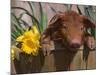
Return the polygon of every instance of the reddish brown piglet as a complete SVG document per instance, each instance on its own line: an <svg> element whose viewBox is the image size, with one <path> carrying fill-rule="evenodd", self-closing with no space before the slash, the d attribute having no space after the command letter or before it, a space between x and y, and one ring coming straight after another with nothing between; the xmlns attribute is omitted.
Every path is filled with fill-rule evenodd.
<svg viewBox="0 0 100 75"><path fill-rule="evenodd" d="M89 28L95 28L95 24L90 21L86 16L80 15L74 11L66 11L68 12L63 12L55 15L51 20L47 28L44 32L41 38L42 48L45 55L48 54L48 56L51 50L50 47L52 45L52 41L59 39L62 41L60 44L63 44L67 47L65 47L67 51L68 49L73 51L78 49L84 42L84 40L86 32L85 30Z"/></svg>

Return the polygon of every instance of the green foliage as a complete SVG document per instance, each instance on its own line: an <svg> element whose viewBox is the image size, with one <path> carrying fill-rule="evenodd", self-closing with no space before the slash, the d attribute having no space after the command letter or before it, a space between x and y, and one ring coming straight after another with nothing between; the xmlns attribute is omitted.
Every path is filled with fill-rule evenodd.
<svg viewBox="0 0 100 75"><path fill-rule="evenodd" d="M71 10L72 6L71 4L64 4L67 9L67 10Z"/></svg>
<svg viewBox="0 0 100 75"><path fill-rule="evenodd" d="M35 6L34 8L34 3L32 2L28 2L29 5L32 12L32 14L27 10L25 8L19 7L12 7L11 20L12 25L14 25L15 30L11 32L11 37L13 41L15 41L17 37L23 34L27 28L24 27L29 27L29 25L26 21L22 20L23 15L27 14L31 19L33 24L31 25L37 25L39 32L42 34L45 29L46 29L47 25L47 17L46 13L43 12L43 9L41 3L39 3L40 9L39 8L40 12L40 17L39 22L35 16L34 17ZM20 14L18 18L17 17L14 13L13 10L23 10L23 13Z"/></svg>
<svg viewBox="0 0 100 75"><path fill-rule="evenodd" d="M39 32L42 34L45 29L46 29L47 25L47 13L44 13L43 8L41 3L38 3L38 4L40 8L38 8L40 12L40 15L39 22L35 16L35 12L34 11L38 12L35 10L35 7L34 2L28 2L29 5L32 12L31 14L28 10L24 9L26 8L18 7L12 7L11 20L12 25L14 25L14 27L15 31L11 32L11 36L12 40L14 40L20 35L24 33L27 28L28 26L29 28L29 25L26 21L22 20L23 15L27 14L31 19L33 24L31 25L37 25ZM88 16L95 24L96 20L96 16L94 11L93 6L82 6L84 7L84 11L86 12L84 12L86 16ZM23 10L23 14L22 12L19 17L16 17L16 16L13 11L14 10ZM68 4L64 4L67 10L71 10L72 6L73 5ZM94 29L93 31L91 28L91 35L92 33L94 37L96 33ZM80 9L78 4L77 7L77 8L80 14L82 14L81 10ZM51 7L52 11L54 11L56 14L55 10Z"/></svg>
<svg viewBox="0 0 100 75"><path fill-rule="evenodd" d="M95 23L96 21L96 12L94 12L95 10L94 11L93 6L86 6L84 7L85 13L85 15L89 17L91 21ZM96 30L95 29L91 29L91 33L95 38L96 34Z"/></svg>
<svg viewBox="0 0 100 75"><path fill-rule="evenodd" d="M41 3L39 3L40 9L40 22L41 32L42 34L45 29L46 29L47 25L47 17L45 13L43 11Z"/></svg>
<svg viewBox="0 0 100 75"><path fill-rule="evenodd" d="M86 6L84 7L85 13L86 17L87 15L95 24L96 19L96 15L94 11L95 11L93 8L93 6Z"/></svg>

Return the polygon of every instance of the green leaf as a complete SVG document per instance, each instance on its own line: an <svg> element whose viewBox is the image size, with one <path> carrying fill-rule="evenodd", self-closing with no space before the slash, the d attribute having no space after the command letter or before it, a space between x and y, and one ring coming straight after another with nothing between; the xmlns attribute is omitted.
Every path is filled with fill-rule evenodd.
<svg viewBox="0 0 100 75"><path fill-rule="evenodd" d="M91 33L94 37L95 39L96 37L96 29L91 29Z"/></svg>
<svg viewBox="0 0 100 75"><path fill-rule="evenodd" d="M16 37L16 33L15 35L12 31L11 36L16 39L17 35Z"/></svg>
<svg viewBox="0 0 100 75"><path fill-rule="evenodd" d="M43 11L41 3L39 3L40 7L40 29L42 34L45 29L46 29L47 25L47 17L45 13Z"/></svg>
<svg viewBox="0 0 100 75"><path fill-rule="evenodd" d="M96 14L93 10L93 7L91 6L86 6L84 7L85 11L85 15L89 17L90 17L90 18L95 24L96 20Z"/></svg>
<svg viewBox="0 0 100 75"><path fill-rule="evenodd" d="M43 25L43 11L41 3L39 1L40 11L40 25L39 25L41 33L42 33L43 28L42 23Z"/></svg>
<svg viewBox="0 0 100 75"><path fill-rule="evenodd" d="M14 31L12 33L11 31L11 36L13 36L16 40L17 37L21 35L21 34L18 33L20 32Z"/></svg>
<svg viewBox="0 0 100 75"><path fill-rule="evenodd" d="M11 40L14 41L16 40L15 37L11 36Z"/></svg>
<svg viewBox="0 0 100 75"><path fill-rule="evenodd" d="M35 8L34 10L35 6L34 8L34 2L29 2L29 5L32 11L33 20L32 18L33 25L37 25L37 27L40 33L41 33L41 27L39 22L37 23L38 20L34 17L34 12ZM35 19L35 20L34 21L34 19Z"/></svg>
<svg viewBox="0 0 100 75"><path fill-rule="evenodd" d="M91 21L95 23L96 21L96 14L93 10L93 6L86 6L84 7L85 11L85 15L89 17L91 20ZM95 38L96 36L96 29L92 29L91 27L91 33Z"/></svg>
<svg viewBox="0 0 100 75"><path fill-rule="evenodd" d="M42 26L43 24L43 28L42 33L47 27L47 18L46 14L43 14L43 21Z"/></svg>
<svg viewBox="0 0 100 75"><path fill-rule="evenodd" d="M71 4L63 4L66 6L67 10L71 10L72 6Z"/></svg>
<svg viewBox="0 0 100 75"><path fill-rule="evenodd" d="M28 26L29 28L29 24L25 21L21 19L20 18L20 23L24 25L25 27L24 29L25 31Z"/></svg>
<svg viewBox="0 0 100 75"><path fill-rule="evenodd" d="M32 23L36 22L35 23L39 24L38 20L32 15L31 15L29 11L21 7L12 7L12 9L19 9L25 11L27 15L28 15L33 19L31 20L35 22Z"/></svg>
<svg viewBox="0 0 100 75"><path fill-rule="evenodd" d="M34 16L34 3L32 2L28 2L29 5L32 11L32 15Z"/></svg>
<svg viewBox="0 0 100 75"><path fill-rule="evenodd" d="M80 15L82 15L82 13L78 5L77 4L77 8Z"/></svg>
<svg viewBox="0 0 100 75"><path fill-rule="evenodd" d="M50 5L51 10L55 13L57 13L55 9L51 6Z"/></svg>
<svg viewBox="0 0 100 75"><path fill-rule="evenodd" d="M23 14L22 12L18 18L19 21L23 16L25 14L26 14L24 11Z"/></svg>
<svg viewBox="0 0 100 75"><path fill-rule="evenodd" d="M18 19L13 12L11 15L11 19L12 25L13 23L15 27L17 31L19 31L22 35L24 32L24 30L20 23Z"/></svg>
<svg viewBox="0 0 100 75"><path fill-rule="evenodd" d="M32 18L33 25L36 24L39 30L39 32L41 32L40 28L39 24L40 25L38 21L34 16L35 15L29 14L31 13L27 10L21 7L12 7L12 9L23 10L25 12L26 12L27 15L30 16L31 20Z"/></svg>

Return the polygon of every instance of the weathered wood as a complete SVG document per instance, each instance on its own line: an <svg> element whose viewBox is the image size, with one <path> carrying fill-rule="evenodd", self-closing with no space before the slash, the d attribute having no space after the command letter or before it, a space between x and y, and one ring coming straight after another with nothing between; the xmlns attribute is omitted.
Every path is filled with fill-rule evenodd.
<svg viewBox="0 0 100 75"><path fill-rule="evenodd" d="M50 48L54 49L54 48L57 50L52 51L50 55L44 57L41 51L40 51L38 56L32 58L31 62L25 63L26 61L27 55L25 55L21 54L20 57L21 58L20 61L16 60L15 61L11 69L13 74L14 73L15 73L14 67L13 67L15 64L16 73L20 74L25 73L33 73L46 72L63 71L74 70L78 70L95 69L96 67L96 53L95 49L94 51L89 51L88 58L89 59L85 60L83 59L84 55L84 51L82 50L77 51L76 53L70 52L67 51L67 50L60 48L61 47L57 45L57 47L56 48L53 46ZM43 11L47 14L48 22L49 24L50 19L55 15L54 11L52 11L51 7L57 11L55 12L61 11L59 12L63 12L67 10L65 6L62 4L56 4L42 3ZM26 9L32 14L32 12L27 2L23 2L17 1L12 0L12 5L11 3L12 7L16 6L15 7L19 6L17 7L22 7ZM34 13L36 18L39 20L40 16L40 12L38 3L34 3L35 8L34 9ZM30 25L32 25L32 22L29 16L25 15L21 18L24 20ZM24 12L21 10L14 10L14 12L17 16L18 18L20 14ZM74 10L78 12L77 9L76 5L73 5L72 8L72 10ZM79 5L81 6L79 6L82 11L83 15L84 13L84 11L83 6Z"/></svg>
<svg viewBox="0 0 100 75"><path fill-rule="evenodd" d="M90 51L88 57L88 58L86 61L82 58L84 57L83 53L83 50L80 50L76 52L69 52L66 50L53 50L49 56L45 56L45 58L40 50L40 52L38 56L32 58L32 59L29 63L29 61L27 63L27 60L30 60L26 58L28 58L28 56L26 55L21 54L21 58L20 61L17 61L16 59L15 63L16 73L20 74L21 73L35 73L48 72L63 71L67 71L72 70L70 71L75 70L80 70L95 69L96 67L96 51L94 50L95 51Z"/></svg>
<svg viewBox="0 0 100 75"><path fill-rule="evenodd" d="M68 67L70 67L70 70L82 70L91 69L95 69L96 67L96 62L95 51L90 51L89 55L88 56L88 60L87 61L83 60L83 51L78 51L73 58L73 59L70 63L69 59L70 60L69 58L72 58L70 56L72 55L69 55L69 57L65 55L69 54L65 52L67 51L55 51L54 53L49 56L47 56L46 55L45 60L42 70L42 72L45 72L46 69L46 73L48 71L64 71L69 70Z"/></svg>
<svg viewBox="0 0 100 75"><path fill-rule="evenodd" d="M13 61L11 61L11 75L15 75L16 73L16 71L15 66Z"/></svg>

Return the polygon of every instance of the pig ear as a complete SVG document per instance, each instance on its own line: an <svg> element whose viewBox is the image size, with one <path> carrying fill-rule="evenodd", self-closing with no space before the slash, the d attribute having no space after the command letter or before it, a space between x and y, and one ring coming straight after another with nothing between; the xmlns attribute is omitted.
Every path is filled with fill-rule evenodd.
<svg viewBox="0 0 100 75"><path fill-rule="evenodd" d="M56 14L50 21L48 26L44 32L45 35L46 33L46 37L49 36L50 36L56 31L60 28L61 24L61 19L59 14Z"/></svg>
<svg viewBox="0 0 100 75"><path fill-rule="evenodd" d="M55 24L60 18L61 17L57 14L50 20L49 25Z"/></svg>
<svg viewBox="0 0 100 75"><path fill-rule="evenodd" d="M86 28L96 28L96 26L89 18L85 16L81 16L81 19L83 23Z"/></svg>
<svg viewBox="0 0 100 75"><path fill-rule="evenodd" d="M62 17L61 16L63 15L59 14L56 14L50 21L48 27L48 28L52 28L52 29L56 28L56 29L60 27L62 22Z"/></svg>
<svg viewBox="0 0 100 75"><path fill-rule="evenodd" d="M57 12L57 14L50 20L49 24L52 25L50 24L55 24L57 21L57 23L62 21L62 19L66 14L66 12Z"/></svg>

